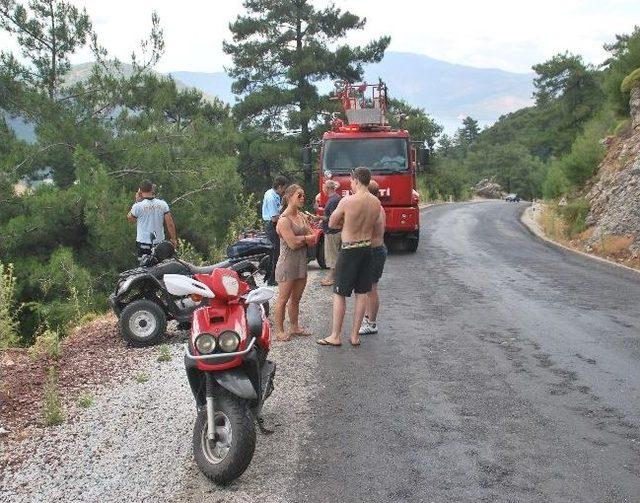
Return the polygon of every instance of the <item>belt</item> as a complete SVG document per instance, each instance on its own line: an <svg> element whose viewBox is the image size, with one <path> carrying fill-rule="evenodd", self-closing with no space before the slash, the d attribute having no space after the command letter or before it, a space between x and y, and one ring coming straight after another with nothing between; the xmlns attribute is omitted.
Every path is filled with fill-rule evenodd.
<svg viewBox="0 0 640 503"><path fill-rule="evenodd" d="M341 245L341 249L349 249L362 248L366 248L371 246L371 240L359 240L361 241L342 242Z"/></svg>

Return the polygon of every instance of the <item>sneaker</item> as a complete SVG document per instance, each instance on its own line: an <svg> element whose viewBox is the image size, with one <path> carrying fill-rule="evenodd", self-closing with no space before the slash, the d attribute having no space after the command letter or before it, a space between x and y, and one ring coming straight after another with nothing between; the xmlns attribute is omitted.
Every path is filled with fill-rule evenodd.
<svg viewBox="0 0 640 503"><path fill-rule="evenodd" d="M359 331L359 335L369 335L378 333L377 325L376 323L372 323L367 320L364 320Z"/></svg>

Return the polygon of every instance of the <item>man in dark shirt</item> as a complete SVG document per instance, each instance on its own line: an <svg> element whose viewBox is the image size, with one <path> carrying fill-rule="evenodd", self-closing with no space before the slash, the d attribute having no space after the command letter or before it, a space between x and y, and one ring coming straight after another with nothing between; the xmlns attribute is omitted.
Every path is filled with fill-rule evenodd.
<svg viewBox="0 0 640 503"><path fill-rule="evenodd" d="M324 210L323 224L325 261L328 268L329 272L325 278L321 280L321 285L326 286L331 286L334 282L334 270L341 243L341 238L340 229L331 229L328 224L330 216L336 208L341 198L337 191L339 184L332 180L327 180L323 185L323 191L328 197Z"/></svg>
<svg viewBox="0 0 640 503"><path fill-rule="evenodd" d="M262 208L262 216L263 222L267 236L272 244L272 248L270 260L270 269L266 280L268 285L272 286L276 286L275 275L275 270L280 252L280 239L276 231L276 226L281 210L281 199L287 185L287 179L280 175L275 177L272 188L268 189L264 194Z"/></svg>

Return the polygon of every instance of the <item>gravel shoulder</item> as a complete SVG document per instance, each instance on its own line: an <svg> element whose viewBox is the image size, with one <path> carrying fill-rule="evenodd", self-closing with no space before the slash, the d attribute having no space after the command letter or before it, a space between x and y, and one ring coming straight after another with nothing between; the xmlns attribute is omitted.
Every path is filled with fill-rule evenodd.
<svg viewBox="0 0 640 503"><path fill-rule="evenodd" d="M265 406L263 414L267 425L276 429L272 436L259 435L254 461L240 480L225 488L218 488L199 473L192 459L191 438L195 409L183 366L182 346L178 336L171 345L171 361L157 362L157 349L146 350L146 357L137 359L123 378L95 390L95 403L87 409L73 407L68 411L69 421L59 426L31 428L27 439L7 445L22 461L6 466L0 477L0 501L24 502L89 501L117 502L134 501L172 501L185 502L209 500L219 502L254 501L263 495L271 501L289 501L295 467L300 456L299 447L308 430L309 402L315 388L318 353L312 338L297 338L288 343L275 343L270 356L278 365L275 391ZM307 290L303 299L302 321L313 330L324 325L330 298L329 291L317 286L321 272L311 269Z"/></svg>

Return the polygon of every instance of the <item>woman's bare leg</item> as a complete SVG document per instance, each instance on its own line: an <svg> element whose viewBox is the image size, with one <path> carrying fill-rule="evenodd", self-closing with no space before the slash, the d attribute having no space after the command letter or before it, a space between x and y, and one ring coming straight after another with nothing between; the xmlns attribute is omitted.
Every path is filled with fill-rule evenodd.
<svg viewBox="0 0 640 503"><path fill-rule="evenodd" d="M310 335L310 333L300 327L299 322L299 309L300 303L307 281L306 277L301 279L298 279L293 282L294 283L291 294L291 298L288 307L288 311L290 323L290 335Z"/></svg>
<svg viewBox="0 0 640 503"><path fill-rule="evenodd" d="M279 291L276 303L275 317L276 339L282 341L286 341L290 340L290 336L285 331L284 326L286 305L291 296L294 281L287 281L279 284Z"/></svg>

